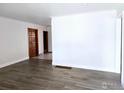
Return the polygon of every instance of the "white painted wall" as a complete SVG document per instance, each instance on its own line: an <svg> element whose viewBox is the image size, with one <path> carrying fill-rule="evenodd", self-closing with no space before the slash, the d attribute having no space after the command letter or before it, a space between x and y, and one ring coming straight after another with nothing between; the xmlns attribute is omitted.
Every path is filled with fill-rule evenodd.
<svg viewBox="0 0 124 93"><path fill-rule="evenodd" d="M42 36L44 27L42 26L30 23L19 21L11 19L0 17L0 67L1 67L14 63L18 62L22 60L28 59L29 55L28 54L28 37L27 28L37 28L39 32L39 53L43 53L43 38Z"/></svg>
<svg viewBox="0 0 124 93"><path fill-rule="evenodd" d="M120 64L119 59L116 54L116 48L120 46L116 46L116 38L117 28L115 27L120 27L116 25L117 20L116 15L117 15L116 11L103 11L101 12L87 13L83 14L73 15L57 17L53 17L52 20L52 38L53 44L52 42L53 58L53 65L60 65L76 67L90 69L105 71L115 72L120 73L120 69L119 64ZM115 60L117 60L118 58L118 61Z"/></svg>
<svg viewBox="0 0 124 93"><path fill-rule="evenodd" d="M124 86L124 10L122 13L122 64L121 62L122 66L121 69L122 67L121 72L121 81L123 88Z"/></svg>
<svg viewBox="0 0 124 93"><path fill-rule="evenodd" d="M121 67L121 18L117 18L116 23L116 31L115 36L116 34L115 41L116 42L115 45L116 48L115 53L116 59L115 62L116 60L115 67L116 71L114 71L120 73Z"/></svg>

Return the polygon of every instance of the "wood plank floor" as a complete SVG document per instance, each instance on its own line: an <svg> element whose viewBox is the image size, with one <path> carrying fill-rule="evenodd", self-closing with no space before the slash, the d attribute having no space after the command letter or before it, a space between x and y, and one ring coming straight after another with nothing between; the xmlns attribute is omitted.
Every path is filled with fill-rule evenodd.
<svg viewBox="0 0 124 93"><path fill-rule="evenodd" d="M41 54L38 56L32 58L39 59L43 59L52 60L52 53L46 53L45 54Z"/></svg>
<svg viewBox="0 0 124 93"><path fill-rule="evenodd" d="M115 89L113 90L120 89L118 90L123 89L120 84L120 75L118 74L106 72L89 70L85 69L74 68L70 69L58 68L54 66L51 65L52 61L48 60L35 59L31 59L29 60L28 60L15 64L2 68L0 68L0 89L7 90L82 90L101 89Z"/></svg>

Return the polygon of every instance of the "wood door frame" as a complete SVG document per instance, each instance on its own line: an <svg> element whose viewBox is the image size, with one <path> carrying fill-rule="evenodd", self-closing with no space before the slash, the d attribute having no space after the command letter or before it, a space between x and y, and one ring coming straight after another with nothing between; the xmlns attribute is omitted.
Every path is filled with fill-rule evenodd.
<svg viewBox="0 0 124 93"><path fill-rule="evenodd" d="M40 55L39 54L39 49L38 36L38 29L32 28L28 28L28 34L29 32L29 30L35 30L36 32L35 31L36 37L36 56ZM29 49L30 43L29 45L29 33L28 35L28 51L30 51ZM30 52L29 53L29 58L32 58L30 56Z"/></svg>
<svg viewBox="0 0 124 93"><path fill-rule="evenodd" d="M43 47L44 47L44 33L47 33L47 42L46 42L47 43L47 52L45 52L45 50L44 50L44 53L48 53L49 52L49 48L48 48L49 47L49 44L48 44L48 31L43 31ZM44 49L44 48L43 48Z"/></svg>

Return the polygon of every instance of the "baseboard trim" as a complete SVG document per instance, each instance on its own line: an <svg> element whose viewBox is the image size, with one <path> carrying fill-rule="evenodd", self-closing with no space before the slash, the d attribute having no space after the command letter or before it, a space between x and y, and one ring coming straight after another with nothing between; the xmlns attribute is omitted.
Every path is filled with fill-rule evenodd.
<svg viewBox="0 0 124 93"><path fill-rule="evenodd" d="M10 62L4 64L0 64L0 68L2 68L13 64L18 63L22 61L27 60L30 58L28 57L21 59L16 61Z"/></svg>

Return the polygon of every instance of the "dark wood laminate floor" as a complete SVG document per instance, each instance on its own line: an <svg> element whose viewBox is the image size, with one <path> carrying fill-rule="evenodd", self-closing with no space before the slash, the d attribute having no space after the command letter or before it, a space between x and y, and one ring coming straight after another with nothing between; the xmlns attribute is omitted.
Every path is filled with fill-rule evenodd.
<svg viewBox="0 0 124 93"><path fill-rule="evenodd" d="M122 89L122 88L120 84L120 75L118 74L105 72L89 70L76 68L69 69L59 68L53 67L50 60L30 59L32 60L28 60L15 64L2 68L0 68L0 89L15 90L19 89L20 90L37 90L35 89L42 90L73 90L79 90L100 89Z"/></svg>

